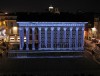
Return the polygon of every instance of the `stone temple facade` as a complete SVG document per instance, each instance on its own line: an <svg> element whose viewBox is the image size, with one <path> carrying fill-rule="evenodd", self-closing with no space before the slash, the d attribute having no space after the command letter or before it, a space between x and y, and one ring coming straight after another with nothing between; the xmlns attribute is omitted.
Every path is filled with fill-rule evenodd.
<svg viewBox="0 0 100 76"><path fill-rule="evenodd" d="M84 32L85 24L88 22L17 22L19 27L18 26L19 30L20 44L20 45L19 49L22 50L28 50L26 51L30 50L35 51L41 50L50 51L54 50L63 51L63 50L66 51L72 51L72 50L76 51L80 51L84 50ZM35 34L36 30L38 35L37 42L38 40L37 45L36 47L36 41L35 43L36 37L36 32ZM26 37L26 40L24 40L24 37ZM30 46L29 44L31 44L31 48Z"/></svg>

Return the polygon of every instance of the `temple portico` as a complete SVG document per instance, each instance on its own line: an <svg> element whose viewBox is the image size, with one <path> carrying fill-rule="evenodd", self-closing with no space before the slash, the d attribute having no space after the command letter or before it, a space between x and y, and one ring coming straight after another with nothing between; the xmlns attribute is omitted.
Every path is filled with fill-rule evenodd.
<svg viewBox="0 0 100 76"><path fill-rule="evenodd" d="M23 50L24 46L26 49L26 50L30 50L29 46L30 42L32 45L32 49L33 51L37 50L35 48L35 32L37 27L38 33L38 50L62 50L60 51L65 50L78 50L76 51L80 50L84 50L84 30L85 24L88 22L17 22L19 26L19 30L20 42L20 48L18 49ZM24 40L24 36L26 36L26 43ZM31 38L32 37L30 41L30 34L32 35ZM23 31L25 30L26 32Z"/></svg>

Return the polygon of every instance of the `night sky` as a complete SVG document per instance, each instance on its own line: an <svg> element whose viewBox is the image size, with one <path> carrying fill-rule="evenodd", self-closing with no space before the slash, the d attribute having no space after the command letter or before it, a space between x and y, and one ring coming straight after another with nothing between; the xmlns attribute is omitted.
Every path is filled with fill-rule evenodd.
<svg viewBox="0 0 100 76"><path fill-rule="evenodd" d="M58 7L60 11L67 12L75 12L76 10L89 11L96 12L100 12L100 0L0 0L0 7L1 11L5 11L14 12L12 11L17 12L22 12L26 11L31 12L42 12L46 11L51 4L55 7Z"/></svg>

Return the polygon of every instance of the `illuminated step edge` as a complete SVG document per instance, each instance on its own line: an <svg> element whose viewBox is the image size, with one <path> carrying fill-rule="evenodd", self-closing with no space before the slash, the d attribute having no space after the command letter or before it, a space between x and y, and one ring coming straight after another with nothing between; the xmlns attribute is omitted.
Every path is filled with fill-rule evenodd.
<svg viewBox="0 0 100 76"><path fill-rule="evenodd" d="M16 57L7 57L10 58L80 58L84 56L35 56L31 57L23 56L18 56Z"/></svg>
<svg viewBox="0 0 100 76"><path fill-rule="evenodd" d="M31 52L33 51L29 52L31 51L26 52L28 51L19 51L21 52L15 51L11 51L13 52L8 52L8 57L11 58L11 57L14 58L62 58L66 57L64 58L71 57L78 57L79 55L79 57L83 55L84 52L82 51L76 51L78 52L74 51L73 52L71 51L67 52L69 51L66 52L63 52L59 51L61 52L54 51L50 52L49 50L49 52L45 51Z"/></svg>

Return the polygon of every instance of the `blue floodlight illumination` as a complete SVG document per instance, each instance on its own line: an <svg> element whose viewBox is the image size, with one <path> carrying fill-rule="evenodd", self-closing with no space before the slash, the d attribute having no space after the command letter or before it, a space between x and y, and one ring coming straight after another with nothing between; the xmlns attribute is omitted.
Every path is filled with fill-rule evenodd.
<svg viewBox="0 0 100 76"><path fill-rule="evenodd" d="M62 55L58 56L60 55L54 56L56 55L50 55L50 53L56 54L54 53L59 52L64 53L69 52L72 54L75 53L83 53L84 49L84 32L85 24L87 24L87 22L17 22L19 27L18 26L19 34L19 50L17 51L13 50L15 51L11 51L10 50L9 55L13 56L15 56L11 58L21 58L19 59L24 58L77 58L82 57L82 55L74 56L75 55L71 56ZM45 54L47 56L42 56ZM49 57L48 55L47 53L49 53Z"/></svg>
<svg viewBox="0 0 100 76"><path fill-rule="evenodd" d="M49 58L47 59L56 58L82 58L84 56L35 56L31 57L23 56L18 56L16 57L8 57L11 58L17 59L21 59L26 58L24 59L33 58L37 59L35 58L42 59L47 58L45 59Z"/></svg>
<svg viewBox="0 0 100 76"><path fill-rule="evenodd" d="M20 25L18 26L35 26L33 27L40 26L84 26L84 24L88 23L86 22L16 22Z"/></svg>
<svg viewBox="0 0 100 76"><path fill-rule="evenodd" d="M29 47L30 41L29 43L30 39L29 41L30 37L29 39L30 35L30 29L33 29L38 28L38 50L42 50L46 51L51 50L68 51L70 50L71 51L76 50L74 51L84 50L84 30L85 24L88 22L17 22L19 26L20 43L20 50L24 50L23 49L25 45L23 44L26 43L26 50L31 50L29 49L30 45ZM33 37L31 41L32 41L32 49L35 50L35 42L34 42L35 40L34 39L35 33L32 33L32 37ZM24 42L24 34L23 30L26 30L26 42ZM31 31L33 32L36 30Z"/></svg>

